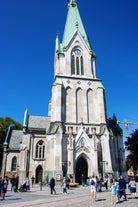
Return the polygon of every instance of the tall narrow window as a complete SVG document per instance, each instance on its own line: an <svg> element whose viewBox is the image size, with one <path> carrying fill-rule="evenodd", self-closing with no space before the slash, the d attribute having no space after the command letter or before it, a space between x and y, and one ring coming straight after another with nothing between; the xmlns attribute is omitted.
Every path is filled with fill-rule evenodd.
<svg viewBox="0 0 138 207"><path fill-rule="evenodd" d="M93 92L90 88L87 92L87 111L88 123L92 123L93 122L94 112L94 105L93 98L94 100L93 96Z"/></svg>
<svg viewBox="0 0 138 207"><path fill-rule="evenodd" d="M83 101L83 93L82 89L79 88L76 92L76 120L79 124L80 123L83 117L83 110L84 106Z"/></svg>
<svg viewBox="0 0 138 207"><path fill-rule="evenodd" d="M73 54L71 57L71 74L75 74L75 59Z"/></svg>
<svg viewBox="0 0 138 207"><path fill-rule="evenodd" d="M79 65L79 59L80 58L76 57L76 63L77 75L79 75L79 68L80 70Z"/></svg>
<svg viewBox="0 0 138 207"><path fill-rule="evenodd" d="M44 158L45 152L45 146L43 141L41 139L36 145L36 158L37 158L41 159Z"/></svg>
<svg viewBox="0 0 138 207"><path fill-rule="evenodd" d="M12 159L11 167L11 171L16 171L17 162L17 158L14 156Z"/></svg>
<svg viewBox="0 0 138 207"><path fill-rule="evenodd" d="M67 88L66 91L66 121L69 122L72 120L72 101L71 88Z"/></svg>
<svg viewBox="0 0 138 207"><path fill-rule="evenodd" d="M72 74L77 75L84 75L84 71L83 58L82 54L80 50L81 49L76 48L72 51L71 56L71 74L74 75Z"/></svg>
<svg viewBox="0 0 138 207"><path fill-rule="evenodd" d="M84 75L84 71L83 64L83 57L81 55L81 75Z"/></svg>
<svg viewBox="0 0 138 207"><path fill-rule="evenodd" d="M92 74L94 77L93 65L93 58L91 58L91 68Z"/></svg>

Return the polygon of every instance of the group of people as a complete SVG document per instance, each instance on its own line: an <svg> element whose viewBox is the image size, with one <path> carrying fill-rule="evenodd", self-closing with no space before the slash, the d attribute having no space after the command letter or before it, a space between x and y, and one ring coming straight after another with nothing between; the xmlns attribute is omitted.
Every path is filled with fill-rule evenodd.
<svg viewBox="0 0 138 207"><path fill-rule="evenodd" d="M124 199L127 200L126 189L126 182L123 176L119 176L121 177L119 179L115 179L111 184L111 189L110 187L111 191L111 203L114 204L119 203L121 201L121 197L124 196Z"/></svg>
<svg viewBox="0 0 138 207"><path fill-rule="evenodd" d="M102 178L99 178L94 176L90 177L91 192L92 200L95 201L96 201L96 192L101 192L101 187L103 186L107 189L111 191L111 204L113 204L120 203L121 201L122 195L126 201L127 199L126 191L127 185L127 184L123 176L121 175L119 179L110 179L110 186L106 185L105 184L104 186L105 182L108 183L108 181L103 181ZM136 197L138 192L138 175L136 175L135 179L133 178L131 178L128 184L128 187L130 191L131 195L132 196Z"/></svg>
<svg viewBox="0 0 138 207"><path fill-rule="evenodd" d="M4 178L0 177L0 197L1 201L5 200L5 194L6 194L9 182L10 180L11 187L11 191L18 192L20 188L18 188L19 182L19 177L17 176L13 176L12 178L8 178L6 175ZM24 182L22 186L24 185L26 190L26 191L30 190L30 180L27 178Z"/></svg>
<svg viewBox="0 0 138 207"><path fill-rule="evenodd" d="M61 182L61 186L63 189L63 193L67 194L67 189L69 189L70 178L68 177L64 177ZM50 180L50 186L51 194L55 193L56 195L55 184L55 179L53 176Z"/></svg>
<svg viewBox="0 0 138 207"><path fill-rule="evenodd" d="M95 200L96 202L96 192L102 192L102 187L104 186L106 190L110 190L111 192L111 203L114 204L118 203L121 201L122 195L126 201L127 199L126 190L127 184L123 176L121 175L119 179L109 179L103 179L102 177L92 176L89 177L89 181L91 188L91 194L93 203ZM128 184L128 188L130 191L132 197L136 197L138 194L138 173L135 177L131 177L129 182ZM1 201L5 199L5 195L7 191L8 184L8 180L7 177L2 178L1 176L0 179L0 193ZM61 182L61 186L63 190L63 193L67 194L67 189L69 189L69 185L70 181L71 181L69 177L64 177ZM16 177L12 176L14 177L10 179L11 183L11 191L18 191L18 177ZM55 193L56 195L55 184L55 179L53 176L50 180L50 190L51 194ZM30 190L30 180L27 178L24 182L23 184L25 185L26 191ZM32 182L34 183L34 179Z"/></svg>
<svg viewBox="0 0 138 207"><path fill-rule="evenodd" d="M17 192L21 190L19 189L24 189L24 191L26 191L30 190L30 180L27 178L19 188L19 178L17 175L16 177L14 176L10 179L11 185L11 191Z"/></svg>

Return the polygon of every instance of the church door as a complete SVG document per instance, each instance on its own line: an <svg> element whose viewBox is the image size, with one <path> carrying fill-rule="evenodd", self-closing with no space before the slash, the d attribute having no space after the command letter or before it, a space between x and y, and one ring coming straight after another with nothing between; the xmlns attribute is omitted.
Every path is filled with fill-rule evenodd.
<svg viewBox="0 0 138 207"><path fill-rule="evenodd" d="M36 169L36 183L40 183L38 182L42 181L42 176L43 178L42 174L43 176L43 171L42 166L39 165Z"/></svg>
<svg viewBox="0 0 138 207"><path fill-rule="evenodd" d="M87 162L84 158L80 157L77 162L76 165L76 183L77 181L80 185L82 183L81 181L82 173L84 175L85 181L85 183L88 176L88 166Z"/></svg>

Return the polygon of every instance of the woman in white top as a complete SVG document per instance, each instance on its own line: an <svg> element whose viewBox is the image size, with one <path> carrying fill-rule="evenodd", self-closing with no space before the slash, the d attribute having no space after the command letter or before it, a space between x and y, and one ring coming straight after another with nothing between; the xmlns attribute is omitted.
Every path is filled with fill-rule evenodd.
<svg viewBox="0 0 138 207"><path fill-rule="evenodd" d="M96 202L96 179L93 175L92 178L90 179L91 189L91 193L93 203L95 200Z"/></svg>

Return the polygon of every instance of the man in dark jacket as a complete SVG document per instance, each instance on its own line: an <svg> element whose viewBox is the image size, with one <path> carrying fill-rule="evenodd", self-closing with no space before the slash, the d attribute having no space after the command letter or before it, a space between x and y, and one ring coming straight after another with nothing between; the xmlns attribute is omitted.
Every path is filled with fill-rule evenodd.
<svg viewBox="0 0 138 207"><path fill-rule="evenodd" d="M51 194L53 194L53 191L56 195L55 184L55 180L53 176L50 181L50 184Z"/></svg>
<svg viewBox="0 0 138 207"><path fill-rule="evenodd" d="M120 176L119 183L120 195L120 199L123 195L126 201L127 200L126 191L126 182L123 176Z"/></svg>

